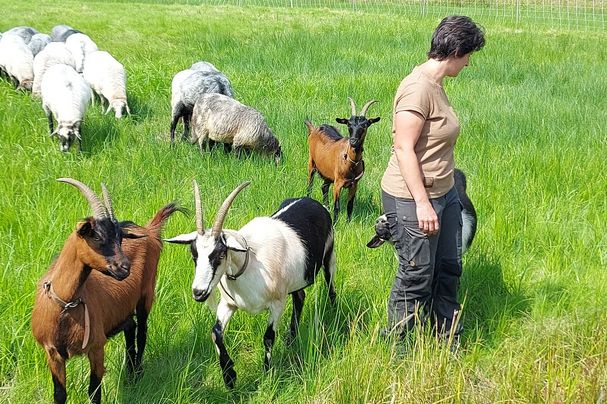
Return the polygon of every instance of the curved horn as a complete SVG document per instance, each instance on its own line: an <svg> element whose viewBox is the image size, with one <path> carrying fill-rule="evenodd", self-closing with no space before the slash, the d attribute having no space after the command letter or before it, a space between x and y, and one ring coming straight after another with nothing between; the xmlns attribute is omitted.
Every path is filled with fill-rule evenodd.
<svg viewBox="0 0 607 404"><path fill-rule="evenodd" d="M349 101L350 101L351 107L352 113L351 111L352 116L356 116L356 106L354 100L350 97L348 97Z"/></svg>
<svg viewBox="0 0 607 404"><path fill-rule="evenodd" d="M203 215L199 187L196 180L193 180L194 194L196 214L196 226L198 234L203 235L205 234Z"/></svg>
<svg viewBox="0 0 607 404"><path fill-rule="evenodd" d="M360 113L361 116L366 116L367 111L369 107L373 104L379 102L376 100L372 100L368 102L363 106L363 107Z"/></svg>
<svg viewBox="0 0 607 404"><path fill-rule="evenodd" d="M96 194L87 186L81 182L70 178L60 178L56 181L67 183L72 185L78 188L82 193L89 203L90 206L93 211L93 216L96 218L108 218L108 213L106 209L101 202Z"/></svg>
<svg viewBox="0 0 607 404"><path fill-rule="evenodd" d="M101 183L102 193L106 209L109 215L112 220L116 220L115 218L112 201L109 193L104 183Z"/></svg>
<svg viewBox="0 0 607 404"><path fill-rule="evenodd" d="M246 181L237 187L226 199L221 206L219 210L214 224L212 230L212 234L214 237L218 237L223 227L223 223L230 207L233 201L240 191L250 184L250 181Z"/></svg>

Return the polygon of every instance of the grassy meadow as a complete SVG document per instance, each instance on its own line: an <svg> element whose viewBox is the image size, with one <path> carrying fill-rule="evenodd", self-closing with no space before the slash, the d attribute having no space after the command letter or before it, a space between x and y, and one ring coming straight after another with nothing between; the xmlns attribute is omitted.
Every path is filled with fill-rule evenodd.
<svg viewBox="0 0 607 404"><path fill-rule="evenodd" d="M324 281L309 287L298 339L291 347L284 344L292 304L288 303L274 350L272 371L263 373L263 336L267 317L236 313L224 339L239 374L235 390L225 389L210 332L215 315L191 298L193 267L187 247L166 244L159 265L156 302L150 317L143 377L135 384L126 380L123 336L114 337L106 346L106 373L102 385L104 402L124 403L277 402L475 402L604 402L607 394L607 168L606 157L607 32L599 31L558 31L535 24L515 26L476 18L485 28L487 43L458 78L446 80L446 90L463 126L456 150L457 165L468 174L469 194L479 214L479 229L472 247L465 256L461 288L465 334L460 352L455 357L428 333L420 333L404 349L378 336L386 320L386 304L397 264L391 245L373 251L365 247L381 209L379 181L389 158L392 97L401 79L425 57L431 34L440 18L315 8L295 9L283 8L30 0L20 2L1 0L2 18L0 31L26 24L45 32L63 22L83 31L126 66L131 117L119 121L90 106L82 131L84 152L60 153L56 140L49 138L46 118L39 101L15 91L7 81L0 82L0 370L0 403L32 403L52 401L52 383L43 351L31 334L30 318L36 284L77 223L91 212L77 189L55 181L60 177L74 177L100 192L100 181L108 184L118 218L144 224L169 200L193 210L192 179L199 180L207 223L230 191L245 179L253 183L237 197L225 225L237 230L255 216L272 214L283 199L304 194L306 187L307 142L304 118L320 123L349 115L348 95L360 105L372 98L380 101L369 110L383 119L370 128L365 145L366 174L361 181L351 223L345 222L345 201L336 233L338 303L330 306ZM238 158L219 149L203 153L185 141L169 148L170 85L173 75L199 60L211 61L231 79L237 99L261 111L281 142L285 161L278 166L264 157ZM86 403L89 371L88 359L78 357L67 362L68 401ZM166 224L165 237L194 230L194 217L177 214ZM313 196L321 199L320 184L317 180Z"/></svg>

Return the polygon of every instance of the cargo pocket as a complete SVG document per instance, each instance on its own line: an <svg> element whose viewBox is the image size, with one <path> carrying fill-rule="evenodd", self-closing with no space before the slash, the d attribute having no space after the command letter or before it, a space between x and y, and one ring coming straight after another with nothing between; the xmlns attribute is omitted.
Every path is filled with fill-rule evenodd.
<svg viewBox="0 0 607 404"><path fill-rule="evenodd" d="M406 233L406 258L410 266L415 268L416 267L425 266L429 265L431 261L430 252L430 242L427 236L419 227L418 221L414 221L404 220L404 229Z"/></svg>

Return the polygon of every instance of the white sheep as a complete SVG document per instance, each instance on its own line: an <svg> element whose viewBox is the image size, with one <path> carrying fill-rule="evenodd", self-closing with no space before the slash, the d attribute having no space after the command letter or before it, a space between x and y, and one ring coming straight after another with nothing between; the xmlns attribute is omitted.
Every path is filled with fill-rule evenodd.
<svg viewBox="0 0 607 404"><path fill-rule="evenodd" d="M208 62L203 61L192 64L191 68L177 73L172 80L172 88L171 99L172 115L170 133L172 143L174 142L175 130L180 119L183 119L184 131L182 137L185 139L189 138L189 134L193 109L196 102L201 94L210 93L218 93L223 94L229 97L233 97L233 92L229 79L213 65Z"/></svg>
<svg viewBox="0 0 607 404"><path fill-rule="evenodd" d="M42 104L48 119L50 135L58 137L61 151L67 152L75 138L79 140L79 151L82 151L82 141L80 129L89 102L91 98L91 89L82 77L72 66L57 64L48 68L43 77L41 85ZM57 122L57 128L53 130L53 116Z"/></svg>
<svg viewBox="0 0 607 404"><path fill-rule="evenodd" d="M281 156L281 150L279 142L267 124L263 115L256 110L222 94L212 93L201 95L196 102L192 114L192 143L198 143L201 151L211 143L223 143L229 150L233 147L236 152L256 150L273 156L278 164Z"/></svg>
<svg viewBox="0 0 607 404"><path fill-rule="evenodd" d="M28 46L32 52L34 57L41 51L51 42L51 37L47 34L39 33L32 36Z"/></svg>
<svg viewBox="0 0 607 404"><path fill-rule="evenodd" d="M52 66L58 64L62 64L70 66L75 69L75 62L72 53L67 48L65 44L61 42L50 42L43 50L38 53L34 59L33 66L34 78L32 90L32 95L36 96L40 96L40 88L43 77L46 71Z"/></svg>
<svg viewBox="0 0 607 404"><path fill-rule="evenodd" d="M106 51L97 51L87 54L85 59L83 73L84 78L101 100L102 109L103 109L104 99L108 101L107 113L114 108L116 118L121 118L125 109L130 116L130 112L127 101L126 88L126 73L123 65Z"/></svg>
<svg viewBox="0 0 607 404"><path fill-rule="evenodd" d="M30 49L20 36L11 34L9 35L4 35L0 41L0 69L7 74L17 89L31 90L34 76L33 69L33 55Z"/></svg>
<svg viewBox="0 0 607 404"><path fill-rule="evenodd" d="M83 66L86 55L90 53L99 50L96 44L88 35L81 33L76 33L71 35L67 38L65 42L66 46L70 51L73 55L76 65L76 69L80 74L83 70Z"/></svg>
<svg viewBox="0 0 607 404"><path fill-rule="evenodd" d="M25 44L29 43L33 35L37 34L38 32L37 30L31 27L25 26L19 26L11 29L10 29L3 34L8 35L14 35L18 36L22 39Z"/></svg>

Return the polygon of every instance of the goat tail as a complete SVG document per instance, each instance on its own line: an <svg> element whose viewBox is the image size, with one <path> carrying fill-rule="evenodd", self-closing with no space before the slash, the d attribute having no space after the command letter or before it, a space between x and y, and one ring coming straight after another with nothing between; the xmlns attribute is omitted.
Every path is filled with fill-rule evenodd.
<svg viewBox="0 0 607 404"><path fill-rule="evenodd" d="M149 232L159 239L160 233L165 222L172 214L178 211L186 213L185 209L173 202L166 205L160 209L152 219L146 226Z"/></svg>
<svg viewBox="0 0 607 404"><path fill-rule="evenodd" d="M308 129L308 134L309 134L315 129L316 129L312 122L308 119L305 119L304 122Z"/></svg>

